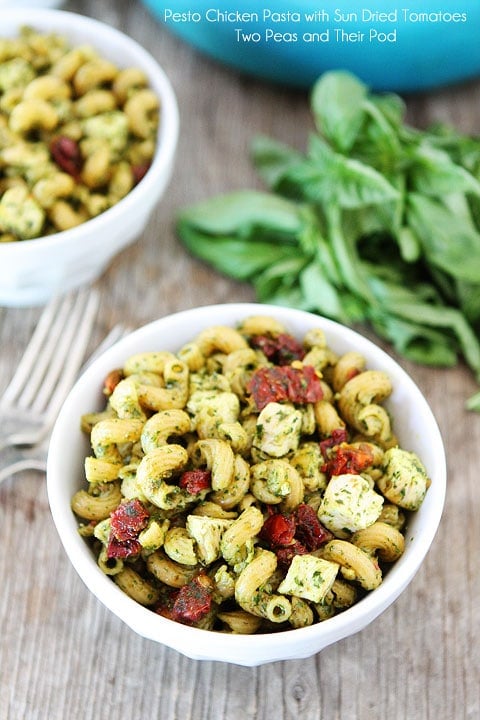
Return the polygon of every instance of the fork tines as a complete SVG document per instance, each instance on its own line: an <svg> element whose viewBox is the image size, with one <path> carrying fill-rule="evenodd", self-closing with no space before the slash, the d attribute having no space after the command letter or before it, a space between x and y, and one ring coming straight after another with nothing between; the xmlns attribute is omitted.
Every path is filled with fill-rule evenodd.
<svg viewBox="0 0 480 720"><path fill-rule="evenodd" d="M41 316L35 331L19 364L16 372L0 401L0 407L14 407L31 411L35 415L55 412L63 400L66 391L73 381L81 365L87 346L99 303L98 293L88 288L78 292L56 298L47 305Z"/></svg>

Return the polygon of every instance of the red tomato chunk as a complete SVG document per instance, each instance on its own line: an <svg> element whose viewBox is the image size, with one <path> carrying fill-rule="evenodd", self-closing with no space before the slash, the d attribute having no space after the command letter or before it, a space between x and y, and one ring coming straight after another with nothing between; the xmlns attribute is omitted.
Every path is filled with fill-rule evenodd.
<svg viewBox="0 0 480 720"><path fill-rule="evenodd" d="M136 538L139 532L145 528L148 522L149 516L142 503L136 498L125 503L121 503L110 515L112 532L117 540L122 541Z"/></svg>
<svg viewBox="0 0 480 720"><path fill-rule="evenodd" d="M347 429L343 428L338 428L333 430L331 436L325 439L320 441L320 449L325 460L329 459L328 458L328 450L342 443L347 441L348 437Z"/></svg>
<svg viewBox="0 0 480 720"><path fill-rule="evenodd" d="M272 550L276 553L279 564L284 568L289 566L294 556L314 551L334 536L321 524L314 509L303 502L289 515L275 512L267 517L260 532L260 538L269 545Z"/></svg>
<svg viewBox="0 0 480 720"><path fill-rule="evenodd" d="M138 184L143 178L146 174L150 168L151 164L150 162L146 162L138 165L133 165L131 168L135 184Z"/></svg>
<svg viewBox="0 0 480 720"><path fill-rule="evenodd" d="M322 467L322 471L327 473L328 476L339 475L349 473L356 474L360 473L372 464L373 460L373 453L371 449L367 444L363 443L356 447L343 443L331 451L327 461Z"/></svg>
<svg viewBox="0 0 480 720"><path fill-rule="evenodd" d="M171 619L187 624L199 622L203 618L210 612L212 604L212 587L210 579L205 574L200 574L194 578L180 589L176 597L170 612Z"/></svg>
<svg viewBox="0 0 480 720"><path fill-rule="evenodd" d="M290 544L294 538L296 527L294 519L290 516L285 515L280 513L276 513L269 516L265 521L260 532L260 537L272 546L285 546Z"/></svg>
<svg viewBox="0 0 480 720"><path fill-rule="evenodd" d="M286 334L280 334L275 337L260 335L253 336L250 340L250 345L261 350L271 362L277 365L288 365L295 360L301 360L305 355L305 351L303 347L293 336Z"/></svg>
<svg viewBox="0 0 480 720"><path fill-rule="evenodd" d="M269 368L259 368L251 377L248 388L254 399L257 408L261 410L270 402L283 402L288 401L300 404L312 403L322 399L323 393L320 380L312 366L305 366L301 368L294 368L290 366L277 366Z"/></svg>
<svg viewBox="0 0 480 720"><path fill-rule="evenodd" d="M211 471L207 470L193 470L189 471L185 471L182 475L179 481L179 486L184 489L190 494L195 495L199 493L203 490L209 489L211 486Z"/></svg>
<svg viewBox="0 0 480 720"><path fill-rule="evenodd" d="M57 136L52 139L50 143L50 153L53 160L60 169L69 174L78 181L83 163L83 158L81 152L80 147L76 141L66 136Z"/></svg>
<svg viewBox="0 0 480 720"><path fill-rule="evenodd" d="M118 540L113 534L111 534L108 541L107 548L107 558L112 559L118 558L123 559L137 555L141 552L142 547L138 540L134 538L132 538L122 541Z"/></svg>
<svg viewBox="0 0 480 720"><path fill-rule="evenodd" d="M323 544L333 537L331 533L321 524L313 508L303 502L295 509L294 514L296 525L296 529L295 538L307 548L310 552L318 549Z"/></svg>
<svg viewBox="0 0 480 720"><path fill-rule="evenodd" d="M113 392L115 388L118 384L124 377L124 372L120 369L114 369L108 373L104 381L103 393L109 397Z"/></svg>
<svg viewBox="0 0 480 720"><path fill-rule="evenodd" d="M143 505L138 499L135 499L121 504L110 514L111 526L111 531L107 546L107 558L125 558L137 555L141 552L142 547L138 539L138 535L146 526L148 522L149 516Z"/></svg>

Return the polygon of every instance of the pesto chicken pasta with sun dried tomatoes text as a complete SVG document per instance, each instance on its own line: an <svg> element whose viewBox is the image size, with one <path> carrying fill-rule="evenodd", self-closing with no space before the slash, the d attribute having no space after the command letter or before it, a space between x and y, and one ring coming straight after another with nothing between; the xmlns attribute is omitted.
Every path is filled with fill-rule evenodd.
<svg viewBox="0 0 480 720"><path fill-rule="evenodd" d="M339 614L381 584L384 573L404 552L404 530L409 514L420 507L431 481L418 455L399 446L385 402L393 388L386 372L366 368L365 358L354 350L338 356L328 345L322 329L311 329L299 340L271 316L251 316L235 327L213 326L203 330L175 353L161 350L135 354L105 378L103 392L106 398L104 410L82 416L82 429L89 435L92 452L85 460L86 489L79 490L72 499L72 509L80 520L79 531L93 547L100 568L130 597L164 617L199 628L247 635L308 626Z"/></svg>

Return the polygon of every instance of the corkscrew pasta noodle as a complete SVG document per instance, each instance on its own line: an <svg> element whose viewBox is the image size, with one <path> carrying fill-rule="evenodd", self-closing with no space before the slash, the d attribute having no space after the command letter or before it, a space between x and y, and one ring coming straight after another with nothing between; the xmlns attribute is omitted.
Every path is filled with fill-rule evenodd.
<svg viewBox="0 0 480 720"><path fill-rule="evenodd" d="M311 626L344 611L380 585L389 567L404 553L407 516L419 508L431 483L420 458L408 449L400 448L393 432L394 422L383 403L394 389L386 373L366 367L366 361L356 350L339 356L330 349L323 331L312 330L303 338L296 338L272 317L247 317L236 327L206 327L175 353L157 348L131 356L104 380L105 408L81 417L81 429L90 436L91 453L85 460L86 484L72 499L72 510L80 520L79 533L92 545L100 569L136 602L169 619L205 629L244 635ZM130 83L141 86L142 78L135 73L124 75L117 91L122 94Z"/></svg>

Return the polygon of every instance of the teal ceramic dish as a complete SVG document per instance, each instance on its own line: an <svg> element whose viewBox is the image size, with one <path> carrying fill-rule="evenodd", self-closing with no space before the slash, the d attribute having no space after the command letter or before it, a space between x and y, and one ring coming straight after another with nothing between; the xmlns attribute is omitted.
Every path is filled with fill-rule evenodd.
<svg viewBox="0 0 480 720"><path fill-rule="evenodd" d="M287 85L309 87L322 72L333 69L344 69L355 73L374 90L406 92L420 91L473 78L480 75L480 3L476 0L445 0L441 3L431 0L408 4L393 0L387 0L374 4L346 0L339 4L330 0L319 3L315 0L276 0L263 4L255 0L238 0L234 3L213 3L209 0L162 2L158 0L143 0L146 7L176 35L216 60L251 75Z"/></svg>

